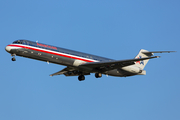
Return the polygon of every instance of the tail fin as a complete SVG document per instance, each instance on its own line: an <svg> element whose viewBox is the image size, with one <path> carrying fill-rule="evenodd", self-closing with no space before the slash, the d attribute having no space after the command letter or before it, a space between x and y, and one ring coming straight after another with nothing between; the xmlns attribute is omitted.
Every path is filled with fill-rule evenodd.
<svg viewBox="0 0 180 120"><path fill-rule="evenodd" d="M137 56L134 58L140 58L149 57L153 55L153 53L149 54L144 54L149 51L142 49L141 49ZM143 70L147 63L148 63L149 59L146 60L138 61L135 63L135 65Z"/></svg>
<svg viewBox="0 0 180 120"><path fill-rule="evenodd" d="M150 57L154 55L153 53L166 53L177 52L175 51L149 51L142 49L141 49L137 56L134 58L139 58ZM135 65L143 70L146 64L148 63L149 59L146 60L138 61L135 63ZM158 57L160 56L155 56Z"/></svg>

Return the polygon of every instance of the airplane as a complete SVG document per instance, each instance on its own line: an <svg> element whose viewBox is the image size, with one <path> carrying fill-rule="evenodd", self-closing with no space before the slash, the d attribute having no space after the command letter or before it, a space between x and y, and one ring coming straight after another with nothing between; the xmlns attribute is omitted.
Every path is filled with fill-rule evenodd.
<svg viewBox="0 0 180 120"><path fill-rule="evenodd" d="M149 60L155 58L159 58L159 56L153 56L155 52L156 53L165 53L176 52L174 51L152 51L152 52L142 49L139 52L137 56L133 59L119 60L115 60L107 58L89 54L76 51L58 47L41 43L27 40L17 40L10 44L5 47L6 51L10 53L12 57L12 61L16 61L15 56L19 56L38 60L47 62L48 63L52 63L67 66L64 69L50 75L51 76L64 74L66 76L78 76L78 80L81 81L85 80L85 75L90 75L91 73L95 73L95 77L97 78L101 78L103 74L108 76L125 77L137 75L146 75L146 71L144 69Z"/></svg>

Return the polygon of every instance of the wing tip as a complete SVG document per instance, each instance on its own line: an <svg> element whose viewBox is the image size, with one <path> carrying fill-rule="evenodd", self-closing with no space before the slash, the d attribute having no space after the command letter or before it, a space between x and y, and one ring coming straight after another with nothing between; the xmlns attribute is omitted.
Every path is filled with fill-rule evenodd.
<svg viewBox="0 0 180 120"><path fill-rule="evenodd" d="M155 58L160 58L162 56L155 56Z"/></svg>

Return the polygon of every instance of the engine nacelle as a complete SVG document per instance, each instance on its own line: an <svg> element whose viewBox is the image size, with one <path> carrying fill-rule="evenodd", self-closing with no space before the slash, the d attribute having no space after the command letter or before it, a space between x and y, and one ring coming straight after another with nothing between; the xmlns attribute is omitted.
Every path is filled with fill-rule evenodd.
<svg viewBox="0 0 180 120"><path fill-rule="evenodd" d="M120 69L127 71L127 72L136 73L134 74L142 73L143 70L141 68L134 66L125 66L127 67L123 67Z"/></svg>

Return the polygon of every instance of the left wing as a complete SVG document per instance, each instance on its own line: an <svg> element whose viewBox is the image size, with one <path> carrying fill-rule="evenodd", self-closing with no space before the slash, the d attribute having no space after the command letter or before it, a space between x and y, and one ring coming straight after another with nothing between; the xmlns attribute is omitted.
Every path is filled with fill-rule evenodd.
<svg viewBox="0 0 180 120"><path fill-rule="evenodd" d="M77 76L82 74L85 75L90 75L91 72L97 72L101 71L103 73L110 70L116 69L120 67L123 67L135 64L134 62L148 59L157 58L160 56L155 56L153 57L140 58L136 59L121 60L115 61L117 60L105 62L95 62L87 63L80 65L77 67L69 67L69 66L60 71L50 75L51 76L64 74L66 76Z"/></svg>
<svg viewBox="0 0 180 120"><path fill-rule="evenodd" d="M86 63L79 66L81 69L81 67L85 69L86 68L92 68L92 71L95 72L99 72L99 71L103 72L119 68L119 67L123 67L135 64L136 61L146 60L147 59L157 58L160 56L152 56L154 57L149 57L134 59L122 60L118 60L117 62L117 60L105 62L96 62Z"/></svg>

